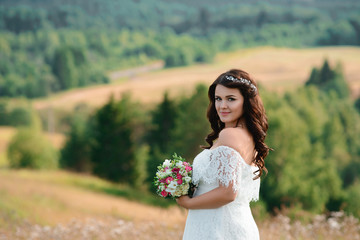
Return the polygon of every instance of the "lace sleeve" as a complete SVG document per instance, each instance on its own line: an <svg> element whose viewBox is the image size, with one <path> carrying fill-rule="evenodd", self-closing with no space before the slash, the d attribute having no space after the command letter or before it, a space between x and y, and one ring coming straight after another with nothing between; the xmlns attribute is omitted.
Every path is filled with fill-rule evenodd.
<svg viewBox="0 0 360 240"><path fill-rule="evenodd" d="M209 170L211 169L214 175L215 174L219 184L226 186L226 187L232 184L233 191L235 192L239 190L241 185L241 176L244 163L240 154L235 150L229 147L225 146L219 146L213 150L210 156L210 166Z"/></svg>

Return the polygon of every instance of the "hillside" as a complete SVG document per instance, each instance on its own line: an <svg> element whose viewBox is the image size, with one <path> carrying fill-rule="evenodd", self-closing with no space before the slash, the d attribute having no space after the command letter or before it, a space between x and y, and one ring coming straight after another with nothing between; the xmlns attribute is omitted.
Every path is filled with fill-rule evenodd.
<svg viewBox="0 0 360 240"><path fill-rule="evenodd" d="M251 73L256 80L267 88L274 91L279 92L296 88L305 82L309 76L312 68L320 66L325 58L329 59L331 64L341 63L343 67L345 77L351 88L353 97L360 95L360 69L358 68L360 61L360 48L356 47L329 47L297 49L287 48L263 47L259 47L228 53L223 53L218 55L213 63L166 69L149 72L136 74L119 83L114 78L114 83L110 85L104 85L72 90L55 95L50 98L34 100L33 103L36 109L42 109L51 106L57 108L71 108L80 103L83 102L92 106L99 106L105 103L111 94L114 94L116 98L120 97L121 93L127 92L131 92L134 99L143 103L149 104L159 102L162 98L164 92L167 91L173 96L181 94L186 94L193 89L196 84L201 83L209 84L222 72L232 68L241 68Z"/></svg>
<svg viewBox="0 0 360 240"><path fill-rule="evenodd" d="M155 239L159 240L166 239L181 239L187 212L175 206L167 209L153 207L91 190L91 187L100 186L121 189L125 186L115 186L109 183L93 177L69 173L61 171L45 172L20 170L20 171L0 170L0 239L118 239ZM291 222L289 218L280 214L278 216L264 219L259 214L255 207L254 214L260 231L261 239L267 240L280 239L327 239L331 240L340 239L348 240L360 238L359 221L352 217L346 217L340 212L327 216L319 215L307 224L299 221ZM308 216L300 211L298 217L304 220Z"/></svg>
<svg viewBox="0 0 360 240"><path fill-rule="evenodd" d="M186 213L179 208L175 207L164 209L157 207L153 207L103 193L95 192L88 188L94 187L106 187L114 189L122 189L125 187L116 186L101 180L94 177L78 175L59 171L54 172L22 171L16 171L0 170L0 238L3 232L6 236L16 224L23 232L30 231L28 228L28 223L52 226L61 225L65 226L72 223L80 224L87 221L98 224L103 223L124 223L122 227L128 226L130 221L132 228L128 230L139 230L141 225L151 226L155 226L159 228L182 228L184 223ZM130 232L125 235L130 236L135 233ZM27 225L22 221L26 219ZM122 232L127 232L125 228ZM166 222L162 221L167 218ZM152 235L155 237L156 233Z"/></svg>

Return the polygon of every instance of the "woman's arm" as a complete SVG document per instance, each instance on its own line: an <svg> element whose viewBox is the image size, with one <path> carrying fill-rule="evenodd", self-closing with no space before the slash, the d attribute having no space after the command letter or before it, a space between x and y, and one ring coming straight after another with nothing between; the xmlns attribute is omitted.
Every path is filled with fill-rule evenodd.
<svg viewBox="0 0 360 240"><path fill-rule="evenodd" d="M237 194L238 193L233 191L232 185L231 183L228 187L222 186L220 186L208 192L196 197L192 198L186 195L187 196L182 196L180 197L176 200L179 205L187 209L209 209L218 208L231 202L236 198Z"/></svg>
<svg viewBox="0 0 360 240"><path fill-rule="evenodd" d="M228 186L221 185L214 189L197 197L191 198L187 196L182 196L177 199L177 203L181 206L188 209L208 209L217 208L227 204L235 200L237 193L233 191L233 185L231 181ZM247 136L242 129L229 128L225 128L220 132L219 137L217 141L217 146L227 146L241 153L239 146L244 146L249 140L246 138ZM226 164L228 159L223 159L223 163ZM224 171L221 172L224 173Z"/></svg>

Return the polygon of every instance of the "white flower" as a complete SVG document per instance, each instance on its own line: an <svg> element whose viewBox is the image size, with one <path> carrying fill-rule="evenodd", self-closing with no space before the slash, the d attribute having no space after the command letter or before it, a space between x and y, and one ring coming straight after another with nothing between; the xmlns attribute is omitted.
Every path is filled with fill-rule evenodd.
<svg viewBox="0 0 360 240"><path fill-rule="evenodd" d="M187 176L187 171L183 168L181 169L180 169L179 173L183 176Z"/></svg>
<svg viewBox="0 0 360 240"><path fill-rule="evenodd" d="M168 174L165 172L157 172L156 175L158 179L164 179Z"/></svg>
<svg viewBox="0 0 360 240"><path fill-rule="evenodd" d="M182 195L184 195L188 194L189 188L190 187L188 183L187 185L184 186L182 193Z"/></svg>
<svg viewBox="0 0 360 240"><path fill-rule="evenodd" d="M180 161L176 163L176 167L181 168L183 166L183 162L181 161Z"/></svg>
<svg viewBox="0 0 360 240"><path fill-rule="evenodd" d="M172 171L169 167L165 172L166 175L168 175L172 174Z"/></svg>
<svg viewBox="0 0 360 240"><path fill-rule="evenodd" d="M180 197L182 194L183 189L181 187L177 187L175 193L174 192L173 196L178 197Z"/></svg>
<svg viewBox="0 0 360 240"><path fill-rule="evenodd" d="M185 182L188 183L191 181L191 177L187 176L185 178Z"/></svg>
<svg viewBox="0 0 360 240"><path fill-rule="evenodd" d="M163 166L166 167L170 167L171 163L171 161L167 159L163 162Z"/></svg>
<svg viewBox="0 0 360 240"><path fill-rule="evenodd" d="M164 191L168 192L173 195L173 194L176 190L176 188L178 185L176 181L171 181L166 190Z"/></svg>

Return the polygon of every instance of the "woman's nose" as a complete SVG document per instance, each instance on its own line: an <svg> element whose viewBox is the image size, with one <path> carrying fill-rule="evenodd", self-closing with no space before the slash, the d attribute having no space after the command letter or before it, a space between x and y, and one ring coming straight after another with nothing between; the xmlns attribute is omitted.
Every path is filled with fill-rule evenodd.
<svg viewBox="0 0 360 240"><path fill-rule="evenodd" d="M221 108L227 108L227 106L226 101L221 101L220 109Z"/></svg>

